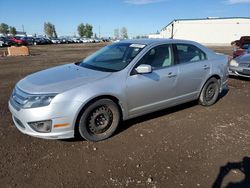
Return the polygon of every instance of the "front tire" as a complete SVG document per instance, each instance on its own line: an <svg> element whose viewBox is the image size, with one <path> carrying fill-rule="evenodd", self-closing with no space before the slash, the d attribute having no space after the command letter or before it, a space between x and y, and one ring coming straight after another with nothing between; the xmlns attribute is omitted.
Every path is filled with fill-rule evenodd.
<svg viewBox="0 0 250 188"><path fill-rule="evenodd" d="M219 80L213 77L214 78L210 78L205 84L201 92L199 99L199 103L204 106L210 106L217 102L217 98L218 100L220 86L219 85Z"/></svg>
<svg viewBox="0 0 250 188"><path fill-rule="evenodd" d="M101 99L97 101L96 101L88 106L84 111L81 117L80 116L79 129L80 136L87 140L97 142L108 138L114 133L117 128L119 124L120 118L120 112L118 107L116 103L109 99Z"/></svg>

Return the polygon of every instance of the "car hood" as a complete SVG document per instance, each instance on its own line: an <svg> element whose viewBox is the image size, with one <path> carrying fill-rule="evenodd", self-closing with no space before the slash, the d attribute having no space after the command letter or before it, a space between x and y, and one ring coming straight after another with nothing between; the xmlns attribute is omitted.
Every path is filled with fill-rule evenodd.
<svg viewBox="0 0 250 188"><path fill-rule="evenodd" d="M250 54L245 54L247 55L243 55L236 58L234 59L240 63L250 63Z"/></svg>
<svg viewBox="0 0 250 188"><path fill-rule="evenodd" d="M90 83L97 80L102 79L110 75L111 73L106 72L102 72L89 69L73 64L67 64L69 65L64 65L52 68L32 74L26 77L18 82L17 87L25 92L32 94L56 93L61 93L68 90Z"/></svg>

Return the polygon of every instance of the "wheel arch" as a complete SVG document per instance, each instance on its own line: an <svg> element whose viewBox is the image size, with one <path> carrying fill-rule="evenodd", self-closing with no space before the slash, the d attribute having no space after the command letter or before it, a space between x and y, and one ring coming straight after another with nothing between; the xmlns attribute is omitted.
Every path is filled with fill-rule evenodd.
<svg viewBox="0 0 250 188"><path fill-rule="evenodd" d="M75 129L77 127L82 114L83 114L84 110L93 103L101 99L109 99L116 103L120 112L121 119L123 119L124 115L124 110L120 102L120 100L116 97L112 95L100 95L102 96L97 96L91 99L81 107L77 114L76 118L75 119L74 125Z"/></svg>
<svg viewBox="0 0 250 188"><path fill-rule="evenodd" d="M199 97L205 85L208 81L209 80L212 78L216 78L219 82L219 85L221 85L221 77L217 74L212 74L214 75L210 75L202 85L201 89L200 87L199 96L197 97Z"/></svg>

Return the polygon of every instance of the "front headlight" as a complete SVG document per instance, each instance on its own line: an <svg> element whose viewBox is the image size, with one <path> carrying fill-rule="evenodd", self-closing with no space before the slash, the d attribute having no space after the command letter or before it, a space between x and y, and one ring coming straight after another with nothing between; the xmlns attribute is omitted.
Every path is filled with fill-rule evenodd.
<svg viewBox="0 0 250 188"><path fill-rule="evenodd" d="M230 66L238 67L239 65L239 63L235 60L233 58L230 62Z"/></svg>
<svg viewBox="0 0 250 188"><path fill-rule="evenodd" d="M34 108L39 107L48 106L52 100L55 96L56 95L32 95L27 98L25 104L24 102L23 108Z"/></svg>

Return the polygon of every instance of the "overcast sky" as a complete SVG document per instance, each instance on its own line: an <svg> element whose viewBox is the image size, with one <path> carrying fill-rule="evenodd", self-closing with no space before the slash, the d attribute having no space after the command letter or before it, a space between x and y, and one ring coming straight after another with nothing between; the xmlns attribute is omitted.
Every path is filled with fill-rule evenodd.
<svg viewBox="0 0 250 188"><path fill-rule="evenodd" d="M49 21L55 24L58 35L72 35L77 34L76 29L80 23L91 23L94 27L94 32L98 34L100 25L100 31L102 36L113 36L113 32L115 28L127 27L130 36L133 36L154 33L165 26L174 19L184 18L187 19L213 17L250 17L250 0L194 0L190 1L184 0L67 0L13 0L9 1L2 1L0 7L0 23L4 22L11 26L15 26L18 30L22 30L22 24L27 34L43 34L43 24L45 21Z"/></svg>

